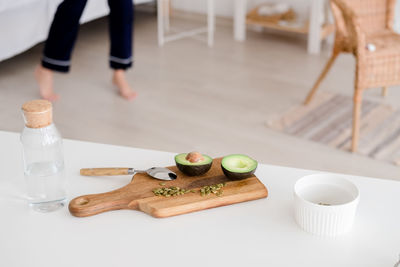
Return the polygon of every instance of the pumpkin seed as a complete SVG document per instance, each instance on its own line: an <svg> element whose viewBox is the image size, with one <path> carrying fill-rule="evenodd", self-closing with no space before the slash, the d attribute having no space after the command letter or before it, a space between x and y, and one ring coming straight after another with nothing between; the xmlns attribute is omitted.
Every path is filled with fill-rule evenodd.
<svg viewBox="0 0 400 267"><path fill-rule="evenodd" d="M217 196L221 196L223 191L222 192L222 188L227 184L223 183L218 183L220 184L211 185L202 187L200 190L200 195L203 196L210 195L211 193L217 195Z"/></svg>
<svg viewBox="0 0 400 267"><path fill-rule="evenodd" d="M156 188L151 191L157 196L162 196L166 197L177 196L183 195L189 193L194 193L198 192L194 189L189 190L181 188L176 186L171 186L173 187L166 188L168 187ZM205 196L208 195L213 194L217 196L221 196L223 192L222 188L227 184L225 183L220 183L218 184L205 186L201 188L199 192L201 196ZM164 181L159 185L165 185Z"/></svg>
<svg viewBox="0 0 400 267"><path fill-rule="evenodd" d="M153 189L152 192L157 196L162 196L166 197L177 196L183 195L187 193L194 193L197 191L193 190L187 190L179 187L171 186L173 187L165 188L167 187L157 188Z"/></svg>

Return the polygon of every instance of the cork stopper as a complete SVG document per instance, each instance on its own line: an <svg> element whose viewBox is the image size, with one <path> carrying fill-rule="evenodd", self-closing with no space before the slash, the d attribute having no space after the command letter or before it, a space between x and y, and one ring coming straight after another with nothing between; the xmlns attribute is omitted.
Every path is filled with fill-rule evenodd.
<svg viewBox="0 0 400 267"><path fill-rule="evenodd" d="M24 117L26 127L31 128L42 128L47 126L52 123L52 105L50 101L44 100L33 100L27 102L23 104L22 109Z"/></svg>

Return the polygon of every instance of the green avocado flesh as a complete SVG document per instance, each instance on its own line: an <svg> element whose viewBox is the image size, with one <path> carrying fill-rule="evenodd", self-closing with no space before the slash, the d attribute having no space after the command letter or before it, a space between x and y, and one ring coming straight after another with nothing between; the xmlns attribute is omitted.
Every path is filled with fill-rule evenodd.
<svg viewBox="0 0 400 267"><path fill-rule="evenodd" d="M177 154L179 155L175 156L175 161L183 165L190 165L194 166L199 165L203 165L208 164L212 162L212 158L206 155L202 154L204 160L196 162L193 163L187 160L186 159L186 155L187 157L188 153L183 153L181 154Z"/></svg>
<svg viewBox="0 0 400 267"><path fill-rule="evenodd" d="M186 175L193 176L201 175L205 173L211 168L213 159L210 157L206 155L202 154L204 160L196 162L191 162L185 159L188 153L183 153L175 156L176 167L177 166L179 170L186 174Z"/></svg>
<svg viewBox="0 0 400 267"><path fill-rule="evenodd" d="M254 174L255 171L257 167L257 161L245 155L239 154L234 154L225 157L222 159L221 166L225 175L229 178L237 180L246 178Z"/></svg>

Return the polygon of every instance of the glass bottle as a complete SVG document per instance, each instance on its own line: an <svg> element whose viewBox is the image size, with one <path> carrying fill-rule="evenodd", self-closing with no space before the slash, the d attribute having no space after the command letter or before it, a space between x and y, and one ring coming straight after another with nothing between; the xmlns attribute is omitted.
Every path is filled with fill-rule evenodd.
<svg viewBox="0 0 400 267"><path fill-rule="evenodd" d="M36 211L48 212L56 210L64 206L66 198L66 180L64 170L64 163L62 145L62 138L52 120L52 105L49 101L43 100L34 100L25 103L22 108L25 124L25 126L21 134L21 140L23 147L24 174L27 187L27 193L29 204Z"/></svg>

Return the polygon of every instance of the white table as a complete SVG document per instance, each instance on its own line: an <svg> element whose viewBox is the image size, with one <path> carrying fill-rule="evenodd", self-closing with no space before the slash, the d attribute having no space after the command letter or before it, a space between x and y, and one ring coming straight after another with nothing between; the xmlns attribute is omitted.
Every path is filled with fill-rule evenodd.
<svg viewBox="0 0 400 267"><path fill-rule="evenodd" d="M207 43L209 47L213 47L214 41L215 23L214 0L207 0L207 27L196 28L194 29L182 31L178 31L174 33L166 35L165 34L171 30L170 25L170 8L171 0L157 0L157 20L158 42L158 46L163 46L167 42L173 41L188 37L193 37L203 33L207 33Z"/></svg>
<svg viewBox="0 0 400 267"><path fill-rule="evenodd" d="M307 49L309 54L319 54L321 47L321 22L323 14L324 4L324 0L310 0L310 17L309 21L310 25L308 36L308 44ZM240 41L244 41L246 38L246 20L247 4L247 0L235 0L234 7L234 36L235 40Z"/></svg>
<svg viewBox="0 0 400 267"><path fill-rule="evenodd" d="M298 266L317 267L360 266L364 267L393 266L400 251L400 182L350 176L346 176L360 188L361 198L354 229L351 233L336 239L323 239L304 232L296 224L293 218L292 189L296 180L312 171L260 164L256 174L268 188L270 194L268 198L164 219L156 219L137 211L124 210L109 212L86 218L78 218L71 216L66 208L47 214L31 211L25 203L21 189L23 179L19 139L19 135L0 131L1 164L0 181L0 266L8 267L21 266L59 267L68 266L225 266ZM64 144L68 179L70 183L70 198L83 194L103 192L120 187L129 182L130 177L80 177L79 172L80 167L103 166L131 166L143 168L155 165L173 165L173 153L66 140Z"/></svg>

